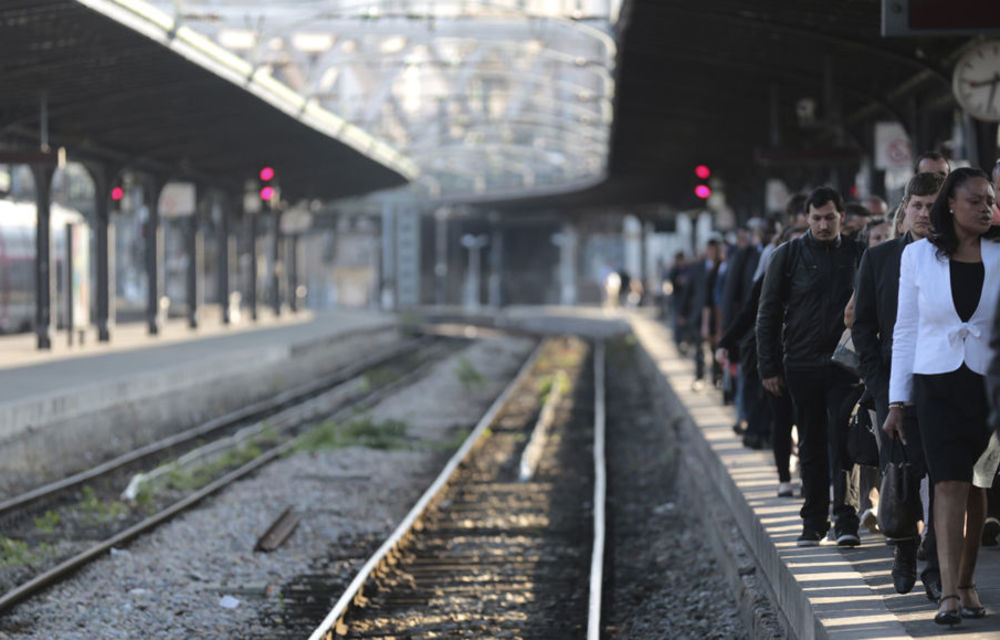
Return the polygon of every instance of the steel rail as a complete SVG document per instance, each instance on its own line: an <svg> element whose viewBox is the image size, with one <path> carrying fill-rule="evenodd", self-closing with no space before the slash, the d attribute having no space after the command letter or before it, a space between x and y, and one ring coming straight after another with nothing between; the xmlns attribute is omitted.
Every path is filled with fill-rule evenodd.
<svg viewBox="0 0 1000 640"><path fill-rule="evenodd" d="M606 408L605 403L605 342L598 342L595 348L594 365L595 397L594 454L594 477L593 522L594 535L592 551L587 633L587 640L600 640L604 553L606 527L605 518L607 483L605 447Z"/></svg>
<svg viewBox="0 0 1000 640"><path fill-rule="evenodd" d="M340 369L318 380L299 385L270 398L256 402L181 432L131 451L94 467L12 497L0 503L1 515L105 475L125 466L156 454L173 447L247 420L255 416L276 410L286 404L300 402L304 399L356 376L366 369L375 367L403 354L417 349L427 338L417 338L384 353L380 353Z"/></svg>
<svg viewBox="0 0 1000 640"><path fill-rule="evenodd" d="M211 482L200 489L136 524L71 557L54 567L0 596L0 613L41 590L58 582L113 547L129 541L165 522L227 486L291 451L300 440L296 437L268 450L242 466ZM335 413L334 419L350 411L369 407L392 392L418 378L431 363L425 363L404 376L369 395L354 402L350 402Z"/></svg>
<svg viewBox="0 0 1000 640"><path fill-rule="evenodd" d="M403 519L393 532L364 564L328 614L309 636L309 640L333 640L344 615L371 575L386 558L391 554L444 487L486 430L491 426L510 399L534 367L546 342L542 341L522 366L514 379L493 403L461 446L452 456L437 477Z"/></svg>

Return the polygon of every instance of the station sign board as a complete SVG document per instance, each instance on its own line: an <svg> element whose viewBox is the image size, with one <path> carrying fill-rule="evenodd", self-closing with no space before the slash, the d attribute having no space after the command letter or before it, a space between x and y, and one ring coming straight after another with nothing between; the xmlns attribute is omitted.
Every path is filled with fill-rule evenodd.
<svg viewBox="0 0 1000 640"><path fill-rule="evenodd" d="M995 0L881 0L882 8L882 35L909 37L942 35L961 36L972 36L982 34L1000 34L1000 3Z"/></svg>
<svg viewBox="0 0 1000 640"><path fill-rule="evenodd" d="M876 122L874 131L875 145L874 164L876 169L884 170L909 169L912 165L914 158L910 139L902 125L897 121Z"/></svg>
<svg viewBox="0 0 1000 640"><path fill-rule="evenodd" d="M170 182L163 187L159 201L159 213L161 217L171 218L190 216L196 212L196 189L194 183L184 182Z"/></svg>

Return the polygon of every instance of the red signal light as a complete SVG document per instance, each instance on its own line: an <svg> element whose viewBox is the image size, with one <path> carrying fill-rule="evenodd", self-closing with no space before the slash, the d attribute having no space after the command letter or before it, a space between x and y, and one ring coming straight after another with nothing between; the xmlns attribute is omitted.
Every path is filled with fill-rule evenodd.
<svg viewBox="0 0 1000 640"><path fill-rule="evenodd" d="M275 196L275 191L273 187L269 186L264 186L260 191L260 198L265 201L269 201Z"/></svg>
<svg viewBox="0 0 1000 640"><path fill-rule="evenodd" d="M711 195L711 190L707 185L703 185L696 186L694 191L696 196L701 199L708 199Z"/></svg>
<svg viewBox="0 0 1000 640"><path fill-rule="evenodd" d="M122 187L117 186L111 189L111 197L113 201L118 202L122 200L124 195L124 192Z"/></svg>
<svg viewBox="0 0 1000 640"><path fill-rule="evenodd" d="M259 176L262 181L268 181L273 179L275 175L275 172L273 168L269 166L265 166L259 171Z"/></svg>
<svg viewBox="0 0 1000 640"><path fill-rule="evenodd" d="M698 178L703 180L709 178L711 175L711 171L709 167L705 165L699 165L695 167L695 173Z"/></svg>

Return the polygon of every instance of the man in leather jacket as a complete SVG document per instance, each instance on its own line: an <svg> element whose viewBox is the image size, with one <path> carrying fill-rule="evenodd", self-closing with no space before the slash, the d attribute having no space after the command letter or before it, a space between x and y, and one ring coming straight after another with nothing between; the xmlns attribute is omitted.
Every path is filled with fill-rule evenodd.
<svg viewBox="0 0 1000 640"><path fill-rule="evenodd" d="M813 191L806 202L809 230L804 236L779 247L766 273L757 318L758 368L765 389L775 395L789 393L794 403L799 436L799 455L804 503L800 513L803 520L803 531L797 542L798 546L816 546L826 536L829 526L831 463L834 471L834 534L839 546L859 545L857 513L846 499L847 480L844 468L846 428L835 421L840 405L857 380L831 361L831 356L845 328L842 311L852 294L861 246L842 237L841 229L845 208L841 195L832 188L822 187Z"/></svg>

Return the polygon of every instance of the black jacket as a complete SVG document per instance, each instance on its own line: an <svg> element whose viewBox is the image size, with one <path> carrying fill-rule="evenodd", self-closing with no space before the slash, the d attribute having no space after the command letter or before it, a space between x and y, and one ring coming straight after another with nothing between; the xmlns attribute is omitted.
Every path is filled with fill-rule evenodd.
<svg viewBox="0 0 1000 640"><path fill-rule="evenodd" d="M754 281L746 302L725 329L723 336L719 340L719 347L727 349L731 359L739 358L740 365L744 372L757 371L757 353L756 338L754 329L763 282L763 278Z"/></svg>
<svg viewBox="0 0 1000 640"><path fill-rule="evenodd" d="M829 365L831 356L844 330L843 311L852 293L858 263L862 248L857 243L841 238L829 243L822 243L814 239L810 231L800 238L786 243L777 249L765 275L757 318L758 368L762 379L783 375L785 367L793 369L815 369Z"/></svg>
<svg viewBox="0 0 1000 640"><path fill-rule="evenodd" d="M901 256L905 246L913 240L908 232L903 236L883 243L866 251L862 257L857 276L854 319L852 334L855 349L860 358L863 381L873 397L888 402L888 397L893 331L896 320Z"/></svg>
<svg viewBox="0 0 1000 640"><path fill-rule="evenodd" d="M728 327L742 308L748 302L754 281L753 276L761 255L761 247L757 245L750 245L741 248L729 259L721 301L721 315L723 327Z"/></svg>
<svg viewBox="0 0 1000 640"><path fill-rule="evenodd" d="M693 328L700 333L702 317L702 310L707 306L711 306L713 293L712 289L718 273L719 265L709 266L706 259L702 258L692 264L689 271L687 284L682 295L681 304L681 312Z"/></svg>

